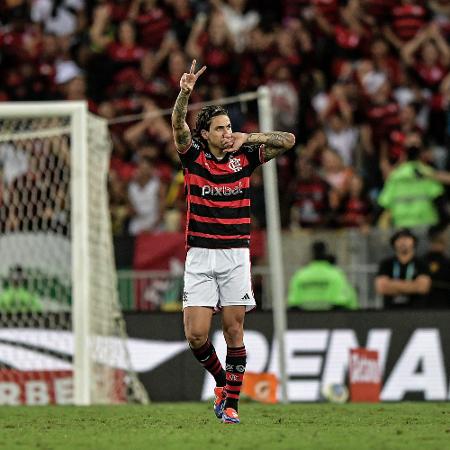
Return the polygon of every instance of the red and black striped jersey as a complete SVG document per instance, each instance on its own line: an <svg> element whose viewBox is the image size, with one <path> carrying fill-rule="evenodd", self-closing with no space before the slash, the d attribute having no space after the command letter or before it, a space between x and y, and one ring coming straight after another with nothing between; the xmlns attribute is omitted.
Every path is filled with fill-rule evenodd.
<svg viewBox="0 0 450 450"><path fill-rule="evenodd" d="M400 123L399 112L400 114L400 107L394 100L389 100L385 103L381 104L368 104L365 111L367 120L371 126L373 134L373 141L378 142L381 140L387 139L391 131L399 127Z"/></svg>
<svg viewBox="0 0 450 450"><path fill-rule="evenodd" d="M392 14L391 18L392 26L394 32L398 38L405 42L413 38L417 33L427 22L429 13L426 8L419 4L399 4L394 6L391 13Z"/></svg>
<svg viewBox="0 0 450 450"><path fill-rule="evenodd" d="M179 154L184 170L187 207L186 242L187 247L222 248L232 248L249 247L250 241L250 177L255 168L263 163L261 150L263 146L258 144L244 145L236 153L227 153L223 159L219 160L212 154L201 140L194 138L188 150Z"/></svg>

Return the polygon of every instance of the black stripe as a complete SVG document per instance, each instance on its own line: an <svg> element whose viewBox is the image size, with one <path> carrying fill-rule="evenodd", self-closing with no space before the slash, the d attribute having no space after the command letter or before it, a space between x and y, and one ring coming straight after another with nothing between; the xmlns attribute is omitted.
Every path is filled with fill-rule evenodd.
<svg viewBox="0 0 450 450"><path fill-rule="evenodd" d="M195 203L190 203L190 213L205 217L210 217L227 219L244 218L250 218L250 207L248 206L241 207L235 208L228 207L216 208L204 205L200 205Z"/></svg>
<svg viewBox="0 0 450 450"><path fill-rule="evenodd" d="M206 234L223 236L238 235L250 235L250 224L247 223L243 224L223 224L213 223L199 222L194 220L190 220L188 229L191 231L198 232Z"/></svg>
<svg viewBox="0 0 450 450"><path fill-rule="evenodd" d="M191 236L188 235L187 240L187 245L192 247L211 248L221 249L228 248L248 248L250 243L248 239L219 239Z"/></svg>
<svg viewBox="0 0 450 450"><path fill-rule="evenodd" d="M239 193L228 195L215 195L211 193L202 195L202 187L195 185L190 185L190 194L196 196L215 201L230 201L246 199L250 199L250 189L241 188ZM209 188L214 192L214 186ZM218 189L223 188L223 186L219 186Z"/></svg>
<svg viewBox="0 0 450 450"><path fill-rule="evenodd" d="M200 154L200 150L196 148L193 144L195 143L192 140L191 145L188 149L188 150L183 153L178 153L178 155L181 161L184 168L186 169L189 165L190 161L194 161L199 155Z"/></svg>
<svg viewBox="0 0 450 450"><path fill-rule="evenodd" d="M241 171L227 174L219 175L212 174L206 169L197 163L193 163L189 169L190 173L200 176L213 183L220 184L228 183L232 183L238 181L251 175L251 169L249 165L245 166Z"/></svg>
<svg viewBox="0 0 450 450"><path fill-rule="evenodd" d="M227 384L231 386L240 387L242 385L242 381L237 381L227 380Z"/></svg>
<svg viewBox="0 0 450 450"><path fill-rule="evenodd" d="M241 390L241 387L239 387L239 389L234 390L228 388L230 387L227 387L226 390L228 394L237 395L239 395Z"/></svg>

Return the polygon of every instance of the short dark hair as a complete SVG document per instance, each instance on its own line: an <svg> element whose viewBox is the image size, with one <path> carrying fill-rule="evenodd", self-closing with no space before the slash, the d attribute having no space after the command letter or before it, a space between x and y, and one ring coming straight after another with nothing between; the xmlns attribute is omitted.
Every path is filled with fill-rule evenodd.
<svg viewBox="0 0 450 450"><path fill-rule="evenodd" d="M327 247L324 241L314 241L311 247L312 253L312 255L314 260L326 260L327 254Z"/></svg>
<svg viewBox="0 0 450 450"><path fill-rule="evenodd" d="M403 237L407 237L413 239L414 243L414 246L417 246L418 239L416 235L412 233L412 231L408 228L402 228L393 234L390 240L390 243L393 248L395 247L395 243L399 238Z"/></svg>
<svg viewBox="0 0 450 450"><path fill-rule="evenodd" d="M223 107L219 105L209 105L211 106L206 106L202 108L198 114L197 118L194 132L195 136L201 138L201 130L209 130L210 125L213 118L217 116L224 115L228 116L227 110Z"/></svg>

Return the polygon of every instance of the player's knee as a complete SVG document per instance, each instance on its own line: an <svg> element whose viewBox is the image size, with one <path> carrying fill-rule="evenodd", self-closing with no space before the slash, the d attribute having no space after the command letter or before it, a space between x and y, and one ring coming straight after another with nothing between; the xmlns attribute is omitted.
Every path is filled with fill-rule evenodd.
<svg viewBox="0 0 450 450"><path fill-rule="evenodd" d="M201 332L198 332L194 330L185 330L185 334L187 341L188 341L191 348L198 348L202 346L206 341L208 337L208 336Z"/></svg>
<svg viewBox="0 0 450 450"><path fill-rule="evenodd" d="M243 338L243 327L241 323L237 322L223 327L223 331L225 339L228 345L236 346L236 342L241 342Z"/></svg>

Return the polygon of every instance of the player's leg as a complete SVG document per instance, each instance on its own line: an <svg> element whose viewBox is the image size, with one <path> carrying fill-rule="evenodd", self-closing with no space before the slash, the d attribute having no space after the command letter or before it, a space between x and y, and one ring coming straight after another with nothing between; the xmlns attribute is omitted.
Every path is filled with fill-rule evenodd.
<svg viewBox="0 0 450 450"><path fill-rule="evenodd" d="M239 423L238 410L238 403L244 375L246 366L246 351L243 340L243 329L246 306L224 306L222 313L222 326L224 335L227 345L226 368L226 398L222 420L227 423Z"/></svg>
<svg viewBox="0 0 450 450"><path fill-rule="evenodd" d="M198 306L190 306L183 309L184 329L186 338L192 350L197 350L203 347L208 339L213 311L213 308Z"/></svg>
<svg viewBox="0 0 450 450"><path fill-rule="evenodd" d="M213 310L207 307L197 307L186 307L184 310L184 323L185 335L191 349L195 357L214 378L216 382L216 386L224 387L226 382L225 376L225 372L218 358L214 347L209 338L209 334Z"/></svg>
<svg viewBox="0 0 450 450"><path fill-rule="evenodd" d="M224 402L224 387L226 383L225 372L218 358L214 347L209 339L209 334L213 309L217 304L219 299L217 282L213 276L211 266L214 258L209 249L197 248L190 248L187 254L185 269L183 303L185 336L195 357L214 378L216 383L214 407L214 411L217 417L221 419Z"/></svg>
<svg viewBox="0 0 450 450"><path fill-rule="evenodd" d="M246 364L246 352L243 340L243 328L245 312L255 308L255 303L251 283L249 248L222 249L218 255L216 268L221 306L223 307L222 316L222 321L224 336L227 343L226 375L227 379L227 398L222 418L225 423L240 423L237 413L239 396Z"/></svg>
<svg viewBox="0 0 450 450"><path fill-rule="evenodd" d="M186 307L184 310L184 323L185 335L194 356L210 374L214 377L216 384L214 391L215 396L214 403L214 411L217 417L221 419L224 406L226 393L225 389L226 379L225 372L218 358L214 347L209 338L209 334L213 309L205 307L197 307Z"/></svg>

